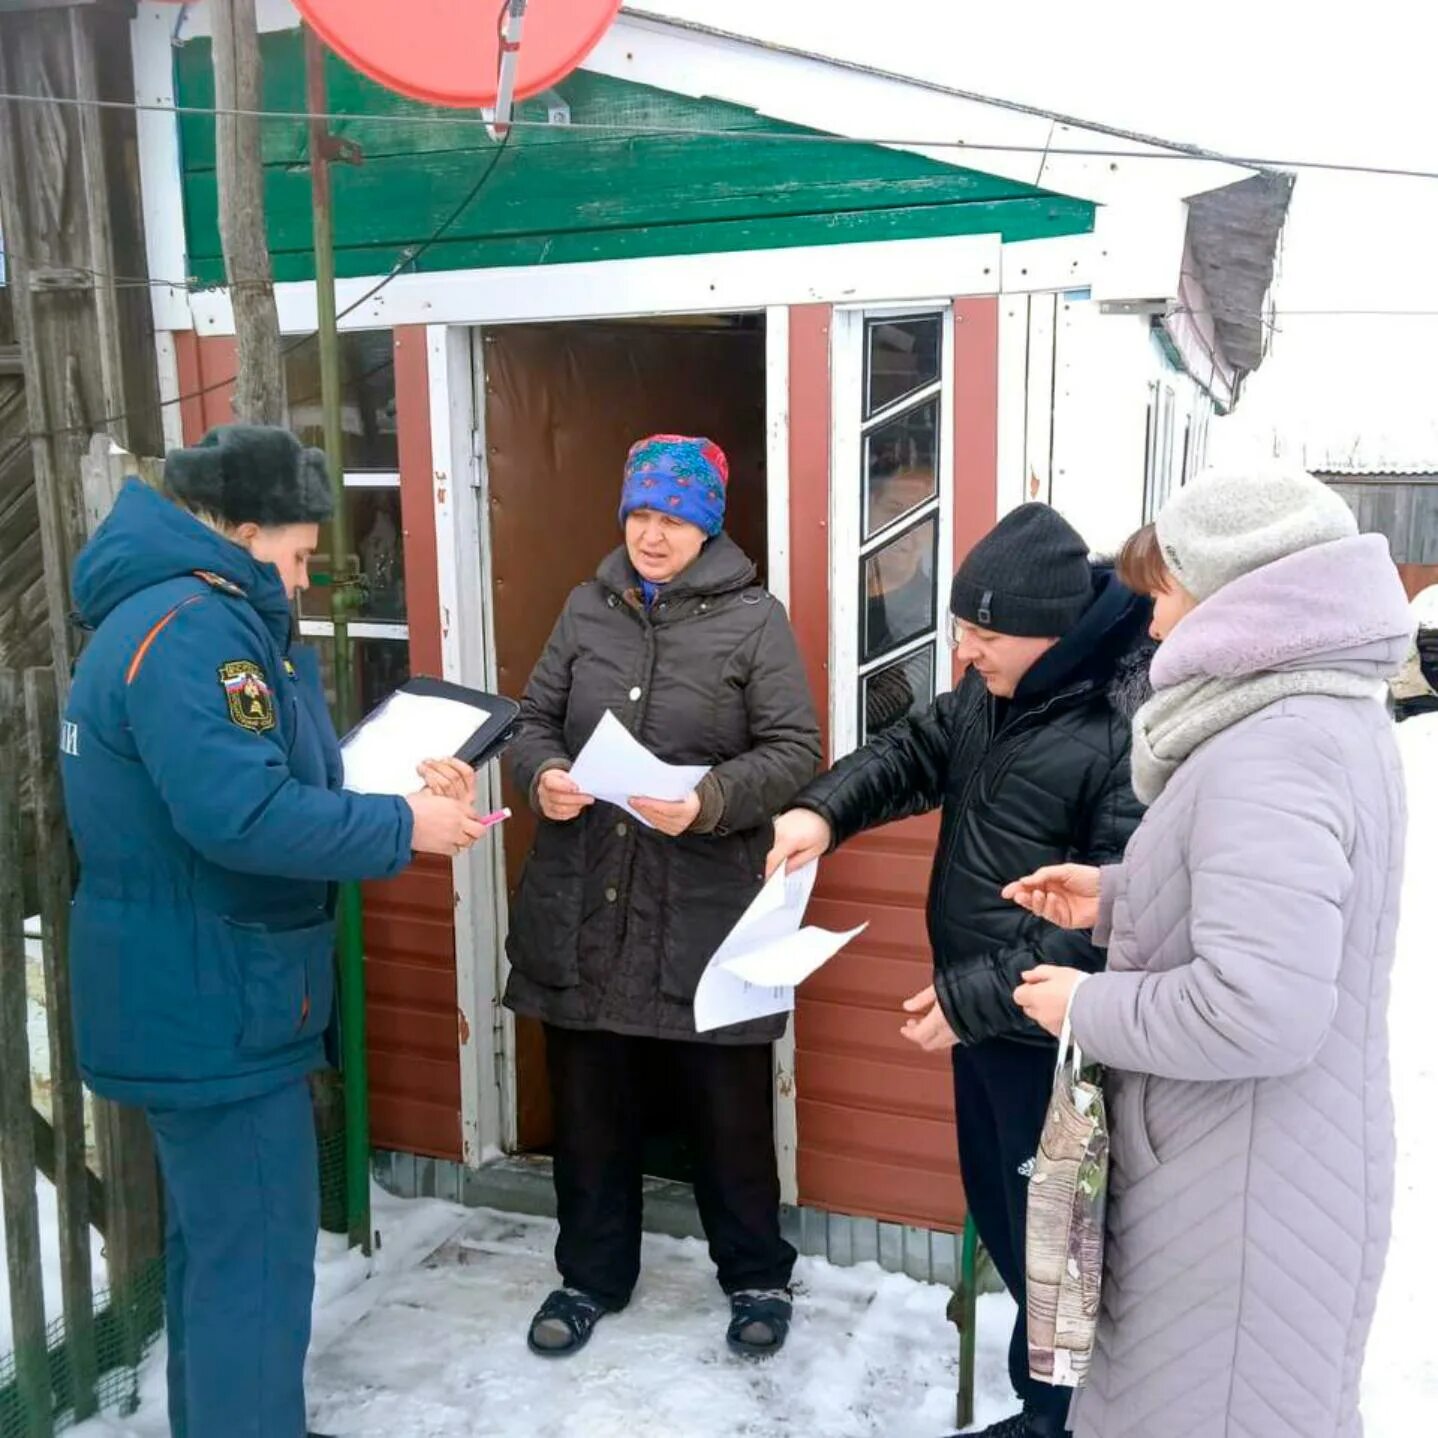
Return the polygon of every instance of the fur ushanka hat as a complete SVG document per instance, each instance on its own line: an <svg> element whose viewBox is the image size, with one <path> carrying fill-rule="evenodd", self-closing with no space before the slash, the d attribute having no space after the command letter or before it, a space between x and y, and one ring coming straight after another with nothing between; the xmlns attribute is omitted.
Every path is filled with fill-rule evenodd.
<svg viewBox="0 0 1438 1438"><path fill-rule="evenodd" d="M164 464L164 487L184 505L235 525L252 523L265 527L324 522L333 514L333 497L323 452L303 446L290 431L276 426L234 424L212 429L196 446L169 451Z"/></svg>

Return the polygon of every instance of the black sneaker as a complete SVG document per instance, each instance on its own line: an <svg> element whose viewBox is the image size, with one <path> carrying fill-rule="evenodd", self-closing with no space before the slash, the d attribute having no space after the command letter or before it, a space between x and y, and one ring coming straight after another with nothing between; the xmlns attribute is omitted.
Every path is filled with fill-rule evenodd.
<svg viewBox="0 0 1438 1438"><path fill-rule="evenodd" d="M1027 1410L1011 1415L981 1430L963 1435L955 1434L952 1438L1045 1438L1047 1431L1041 1426L1040 1421L1033 1413ZM1066 1430L1053 1430L1059 1434L1066 1434Z"/></svg>
<svg viewBox="0 0 1438 1438"><path fill-rule="evenodd" d="M565 1357L578 1352L587 1344L597 1323L609 1310L600 1300L577 1289L565 1288L553 1291L539 1309L531 1323L528 1335L528 1346L533 1353L546 1358Z"/></svg>
<svg viewBox="0 0 1438 1438"><path fill-rule="evenodd" d="M731 1319L727 1332L727 1343L732 1352L748 1358L770 1357L784 1347L793 1313L792 1297L788 1290L745 1290L730 1295Z"/></svg>

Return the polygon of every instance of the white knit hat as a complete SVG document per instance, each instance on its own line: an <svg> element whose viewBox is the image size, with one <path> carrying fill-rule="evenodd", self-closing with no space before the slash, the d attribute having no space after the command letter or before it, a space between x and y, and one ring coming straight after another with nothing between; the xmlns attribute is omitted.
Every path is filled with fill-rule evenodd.
<svg viewBox="0 0 1438 1438"><path fill-rule="evenodd" d="M1246 574L1305 549L1357 535L1357 520L1343 499L1322 482L1299 470L1275 470L1240 473L1210 470L1199 476L1166 506L1157 519L1157 534L1164 560L1176 579L1198 600L1207 599L1224 586Z"/></svg>

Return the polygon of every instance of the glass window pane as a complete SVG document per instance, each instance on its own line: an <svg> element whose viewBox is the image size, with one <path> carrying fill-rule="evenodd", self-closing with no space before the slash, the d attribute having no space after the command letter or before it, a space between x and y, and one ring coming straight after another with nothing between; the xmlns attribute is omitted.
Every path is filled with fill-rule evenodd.
<svg viewBox="0 0 1438 1438"><path fill-rule="evenodd" d="M344 464L347 471L373 470L395 472L398 468L393 331L346 332L340 335L341 406ZM285 357L286 375L291 427L306 445L324 448L323 418L318 347L312 337L300 345L291 337L285 343L296 346Z"/></svg>
<svg viewBox="0 0 1438 1438"><path fill-rule="evenodd" d="M349 488L344 493L350 528L351 552L349 568L363 579L360 606L350 612L350 618L404 622L406 615L402 518L400 492L397 488ZM332 590L328 584L316 584L299 599L302 618L330 618L332 614ZM312 575L329 577L334 571L330 525L321 526L319 548L311 562Z"/></svg>
<svg viewBox="0 0 1438 1438"><path fill-rule="evenodd" d="M905 319L870 321L867 326L865 419L939 378L942 319L939 314Z"/></svg>
<svg viewBox="0 0 1438 1438"><path fill-rule="evenodd" d="M861 662L866 663L936 627L935 583L938 529L937 516L933 515L874 550L863 562L863 632L861 642Z"/></svg>
<svg viewBox="0 0 1438 1438"><path fill-rule="evenodd" d="M934 695L934 645L929 645L866 676L862 682L863 742L910 715L920 713L932 703Z"/></svg>
<svg viewBox="0 0 1438 1438"><path fill-rule="evenodd" d="M410 677L408 643L405 639L371 638L351 639L354 712L361 717L371 712ZM317 651L326 697L333 712L336 700L333 659L335 641L330 637L312 637L301 641Z"/></svg>
<svg viewBox="0 0 1438 1438"><path fill-rule="evenodd" d="M866 540L931 499L937 491L937 472L939 401L936 397L873 429L864 440L864 536Z"/></svg>

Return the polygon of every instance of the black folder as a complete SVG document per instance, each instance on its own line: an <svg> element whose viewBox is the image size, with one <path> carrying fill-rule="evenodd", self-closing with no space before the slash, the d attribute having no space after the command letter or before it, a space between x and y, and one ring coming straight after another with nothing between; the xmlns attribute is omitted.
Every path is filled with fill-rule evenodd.
<svg viewBox="0 0 1438 1438"><path fill-rule="evenodd" d="M405 693L419 697L440 698L468 705L476 709L476 727L471 736L460 745L454 756L477 768L498 757L514 735L519 713L519 704L511 699L428 677L415 677L405 682L395 693ZM346 744L363 729L382 715L388 703L387 699L351 730L343 739Z"/></svg>

